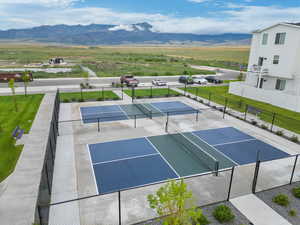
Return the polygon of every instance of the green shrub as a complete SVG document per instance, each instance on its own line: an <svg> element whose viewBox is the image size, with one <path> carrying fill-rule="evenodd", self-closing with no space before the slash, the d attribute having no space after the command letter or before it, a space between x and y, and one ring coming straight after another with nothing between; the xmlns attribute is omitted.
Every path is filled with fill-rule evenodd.
<svg viewBox="0 0 300 225"><path fill-rule="evenodd" d="M63 102L66 103L70 102L70 100L68 99L63 99Z"/></svg>
<svg viewBox="0 0 300 225"><path fill-rule="evenodd" d="M300 142L299 141L298 137L294 135L294 136L290 138L291 141L296 143Z"/></svg>
<svg viewBox="0 0 300 225"><path fill-rule="evenodd" d="M293 188L292 191L293 195L297 198L300 198L300 187L295 187L297 188Z"/></svg>
<svg viewBox="0 0 300 225"><path fill-rule="evenodd" d="M200 218L197 219L197 222L201 225L206 225L210 224L210 222L205 215L202 214Z"/></svg>
<svg viewBox="0 0 300 225"><path fill-rule="evenodd" d="M231 210L228 206L224 205L220 205L216 207L213 212L213 215L217 221L218 220L221 223L232 221L235 217L235 214L234 216Z"/></svg>
<svg viewBox="0 0 300 225"><path fill-rule="evenodd" d="M103 98L101 97L99 97L95 100L99 101L103 101Z"/></svg>
<svg viewBox="0 0 300 225"><path fill-rule="evenodd" d="M119 100L119 97L113 97L113 100Z"/></svg>
<svg viewBox="0 0 300 225"><path fill-rule="evenodd" d="M296 210L293 209L289 211L289 215L293 217L295 217L297 214Z"/></svg>
<svg viewBox="0 0 300 225"><path fill-rule="evenodd" d="M278 130L277 132L276 130L276 134L279 136L283 136L283 131L282 130Z"/></svg>
<svg viewBox="0 0 300 225"><path fill-rule="evenodd" d="M78 100L75 98L71 98L72 103L73 102L76 102Z"/></svg>
<svg viewBox="0 0 300 225"><path fill-rule="evenodd" d="M262 129L267 130L268 128L266 125L262 124L261 127Z"/></svg>
<svg viewBox="0 0 300 225"><path fill-rule="evenodd" d="M251 122L252 125L257 125L257 121L253 120Z"/></svg>
<svg viewBox="0 0 300 225"><path fill-rule="evenodd" d="M274 197L273 197L272 201L277 204L282 206L286 206L289 205L289 200L287 195L283 194L279 194L277 195Z"/></svg>
<svg viewBox="0 0 300 225"><path fill-rule="evenodd" d="M81 98L77 101L82 102L86 101L85 100Z"/></svg>

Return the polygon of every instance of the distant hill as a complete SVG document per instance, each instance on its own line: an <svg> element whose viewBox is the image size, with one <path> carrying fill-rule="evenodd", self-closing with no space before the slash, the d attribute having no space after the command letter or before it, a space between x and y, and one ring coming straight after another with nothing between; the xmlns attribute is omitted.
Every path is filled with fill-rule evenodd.
<svg viewBox="0 0 300 225"><path fill-rule="evenodd" d="M43 26L25 29L13 29L2 31L0 29L0 40L6 40L28 42L36 42L57 43L83 45L109 45L132 44L185 44L208 45L245 45L250 44L251 34L244 34L228 33L216 35L204 35L181 33L161 33L154 30L151 24L147 23L137 23L139 24L123 25L103 25L99 24L83 25L65 25Z"/></svg>

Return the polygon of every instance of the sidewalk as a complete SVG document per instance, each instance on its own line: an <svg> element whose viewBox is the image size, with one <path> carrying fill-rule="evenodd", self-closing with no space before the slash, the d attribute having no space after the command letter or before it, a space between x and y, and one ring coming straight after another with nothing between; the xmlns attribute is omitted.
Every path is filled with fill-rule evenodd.
<svg viewBox="0 0 300 225"><path fill-rule="evenodd" d="M270 207L257 197L253 194L243 196L233 199L229 201L242 213L255 225L291 225L288 221L281 216Z"/></svg>

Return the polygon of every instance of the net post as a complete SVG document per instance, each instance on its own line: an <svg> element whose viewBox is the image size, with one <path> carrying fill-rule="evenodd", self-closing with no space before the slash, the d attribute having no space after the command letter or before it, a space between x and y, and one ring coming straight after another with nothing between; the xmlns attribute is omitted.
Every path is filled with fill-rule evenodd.
<svg viewBox="0 0 300 225"><path fill-rule="evenodd" d="M152 88L154 87L150 86L150 98L153 98L153 92Z"/></svg>
<svg viewBox="0 0 300 225"><path fill-rule="evenodd" d="M233 179L235 166L233 166L231 171L231 175L230 180L228 192L227 201L231 200L230 199L231 191L232 187L232 183Z"/></svg>
<svg viewBox="0 0 300 225"><path fill-rule="evenodd" d="M102 87L102 96L103 102L105 100L104 97L104 87Z"/></svg>
<svg viewBox="0 0 300 225"><path fill-rule="evenodd" d="M136 123L137 115L134 115L134 128L136 128Z"/></svg>
<svg viewBox="0 0 300 225"><path fill-rule="evenodd" d="M124 91L123 84L121 84L121 88L122 96L122 100L124 100Z"/></svg>
<svg viewBox="0 0 300 225"><path fill-rule="evenodd" d="M118 203L119 217L119 225L121 225L122 224L121 219L121 191L118 191Z"/></svg>
<svg viewBox="0 0 300 225"><path fill-rule="evenodd" d="M226 112L228 101L228 100L226 97L225 102L225 106L223 110L223 120L225 117Z"/></svg>
<svg viewBox="0 0 300 225"><path fill-rule="evenodd" d="M256 163L254 175L252 186L252 193L255 194L256 192L257 180L259 172L260 164L262 162L258 161Z"/></svg>
<svg viewBox="0 0 300 225"><path fill-rule="evenodd" d="M297 154L295 159L293 168L290 180L290 186L292 184L293 180L294 174L296 167L298 159L299 154L298 156Z"/></svg>
<svg viewBox="0 0 300 225"><path fill-rule="evenodd" d="M274 124L275 120L276 114L274 111L273 113L271 127L271 129L270 129L272 133Z"/></svg>
<svg viewBox="0 0 300 225"><path fill-rule="evenodd" d="M101 119L97 118L97 119L98 132L100 132L100 121L99 120Z"/></svg>
<svg viewBox="0 0 300 225"><path fill-rule="evenodd" d="M215 176L218 176L219 174L219 161L216 161L215 168Z"/></svg>
<svg viewBox="0 0 300 225"><path fill-rule="evenodd" d="M168 132L168 128L169 118L169 112L167 112L167 118L165 127L165 131Z"/></svg>
<svg viewBox="0 0 300 225"><path fill-rule="evenodd" d="M198 123L199 117L199 110L197 110L196 113L196 120Z"/></svg>

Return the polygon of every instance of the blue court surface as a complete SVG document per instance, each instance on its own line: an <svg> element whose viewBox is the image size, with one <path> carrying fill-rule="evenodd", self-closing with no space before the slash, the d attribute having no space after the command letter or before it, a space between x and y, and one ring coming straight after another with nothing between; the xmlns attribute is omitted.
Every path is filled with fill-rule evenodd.
<svg viewBox="0 0 300 225"><path fill-rule="evenodd" d="M146 112L154 117L157 116L167 115L166 114L172 115L176 115L191 114L199 112L199 111L190 106L187 105L179 101L170 101L172 102L167 102L147 103L139 104L121 105L103 106L81 107L80 110L81 116L84 123L93 123L100 122L117 121L122 120L133 119L135 115L139 116L136 118L145 118L150 116L144 113ZM137 107L137 105L143 107ZM146 109L143 111L140 109Z"/></svg>
<svg viewBox="0 0 300 225"><path fill-rule="evenodd" d="M97 187L100 194L113 192L124 189L131 188L163 181L174 178L183 177L213 171L207 167L205 159L197 159L185 150L180 150L182 146L167 135L156 136L94 144L88 146ZM220 164L220 169L252 163L254 163L258 160L265 161L273 160L288 157L288 154L270 145L240 131L232 127L197 131L184 134L190 137L193 143L198 145L202 150L217 158ZM211 148L202 148L204 141Z"/></svg>

